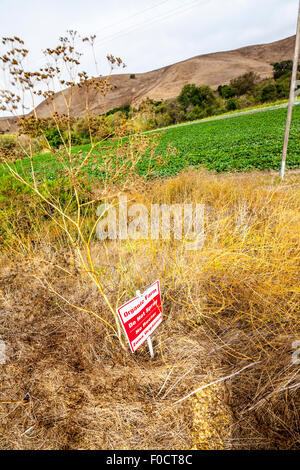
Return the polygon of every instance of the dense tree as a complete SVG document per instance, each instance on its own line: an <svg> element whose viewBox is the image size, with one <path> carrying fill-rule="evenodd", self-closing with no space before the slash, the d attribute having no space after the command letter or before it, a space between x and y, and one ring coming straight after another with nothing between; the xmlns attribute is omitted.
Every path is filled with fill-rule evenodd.
<svg viewBox="0 0 300 470"><path fill-rule="evenodd" d="M235 98L232 97L228 99L226 105L226 109L229 111L233 111L237 109L238 107L238 106L237 102Z"/></svg>
<svg viewBox="0 0 300 470"><path fill-rule="evenodd" d="M159 114L165 114L165 119L167 114L170 118L172 123L176 123L181 122L186 119L185 118L185 113L184 108L177 98L172 98L174 99L169 99L165 101L160 102L155 111Z"/></svg>
<svg viewBox="0 0 300 470"><path fill-rule="evenodd" d="M231 98L235 95L235 91L232 86L228 85L223 85L225 86L220 85L218 88L218 91L221 97L225 99L227 99Z"/></svg>
<svg viewBox="0 0 300 470"><path fill-rule="evenodd" d="M261 101L264 102L275 100L279 97L278 96L276 85L275 83L269 83L262 88L261 95Z"/></svg>
<svg viewBox="0 0 300 470"><path fill-rule="evenodd" d="M291 60L285 60L283 61L270 64L273 66L273 76L275 80L286 74L290 74L292 70L293 66L293 61ZM300 70L300 65L298 68L299 72Z"/></svg>
<svg viewBox="0 0 300 470"><path fill-rule="evenodd" d="M278 98L287 98L289 97L291 81L291 77L290 74L284 74L277 80L276 81L276 86Z"/></svg>
<svg viewBox="0 0 300 470"><path fill-rule="evenodd" d="M210 87L205 85L197 87L195 84L186 84L183 88L178 98L179 103L183 106L186 111L189 106L200 106L204 107L215 104L217 99L213 91Z"/></svg>
<svg viewBox="0 0 300 470"><path fill-rule="evenodd" d="M250 72L246 73L232 80L231 79L230 85L233 89L235 95L240 96L254 91L256 86L260 79L259 75L254 72Z"/></svg>
<svg viewBox="0 0 300 470"><path fill-rule="evenodd" d="M50 145L54 148L59 148L63 143L61 136L57 128L55 127L53 127L48 130L45 130L44 133L45 136Z"/></svg>

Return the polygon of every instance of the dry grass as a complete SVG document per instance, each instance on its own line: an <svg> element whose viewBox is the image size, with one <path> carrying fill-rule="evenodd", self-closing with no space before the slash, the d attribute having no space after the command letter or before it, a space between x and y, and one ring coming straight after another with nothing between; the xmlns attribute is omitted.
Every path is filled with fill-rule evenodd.
<svg viewBox="0 0 300 470"><path fill-rule="evenodd" d="M299 417L299 367L291 362L293 341L299 338L299 238L300 228L299 205L299 173L290 173L284 184L278 184L278 177L272 174L224 175L217 176L200 171L190 171L167 181L150 183L143 194L131 194L132 201L153 202L196 202L205 204L205 245L199 252L186 251L182 243L175 241L124 241L94 242L92 248L95 267L102 276L105 292L115 307L159 278L162 284L164 321L154 336L155 360L151 361L145 344L134 355L122 349L116 337L96 318L71 306L95 311L109 321L110 313L90 278L81 272L79 261L51 224L35 234L29 250L6 251L1 258L1 338L8 346L6 365L1 365L0 416L1 449L185 449L196 448L293 449L300 446ZM207 401L207 409L198 408L194 396L175 406L176 401L201 385L235 372L251 362L258 363L219 386L210 388L197 399ZM64 296L69 303L64 302L55 292Z"/></svg>

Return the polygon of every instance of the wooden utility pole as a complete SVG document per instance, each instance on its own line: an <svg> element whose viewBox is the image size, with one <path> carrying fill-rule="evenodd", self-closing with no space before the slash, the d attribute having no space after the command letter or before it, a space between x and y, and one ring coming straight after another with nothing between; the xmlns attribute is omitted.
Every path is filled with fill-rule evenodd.
<svg viewBox="0 0 300 470"><path fill-rule="evenodd" d="M295 51L294 55L292 75L289 100L287 120L286 125L286 129L284 141L280 174L281 180L283 180L285 172L286 158L287 154L288 144L290 129L292 114L293 107L295 99L295 91L297 75L299 55L300 45L300 0L299 0L298 17L296 37L295 46Z"/></svg>

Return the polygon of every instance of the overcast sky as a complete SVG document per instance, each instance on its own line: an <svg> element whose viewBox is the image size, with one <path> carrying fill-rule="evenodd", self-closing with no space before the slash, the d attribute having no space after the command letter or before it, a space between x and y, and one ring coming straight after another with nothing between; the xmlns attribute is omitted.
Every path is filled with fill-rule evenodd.
<svg viewBox="0 0 300 470"><path fill-rule="evenodd" d="M75 29L83 35L97 33L96 52L101 68L100 73L107 73L104 58L108 52L119 56L126 62L127 68L123 71L128 73L149 71L200 54L232 49L247 45L270 42L295 34L298 0L104 0L0 0L0 30L2 36L16 35L22 38L32 53L32 60L29 65L42 65L43 56L40 51L48 47L56 47L57 39L68 29ZM92 57L85 57L85 67L91 73L95 73L92 67Z"/></svg>

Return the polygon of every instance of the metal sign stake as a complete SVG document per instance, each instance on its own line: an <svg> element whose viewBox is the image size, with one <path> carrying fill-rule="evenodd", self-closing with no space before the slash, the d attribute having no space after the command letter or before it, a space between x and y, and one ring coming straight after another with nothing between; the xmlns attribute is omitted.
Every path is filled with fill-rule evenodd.
<svg viewBox="0 0 300 470"><path fill-rule="evenodd" d="M147 343L149 348L151 358L153 359L154 357L153 345L152 344L151 337L150 335L147 339ZM141 293L138 289L136 292L136 295L140 297L141 295Z"/></svg>

